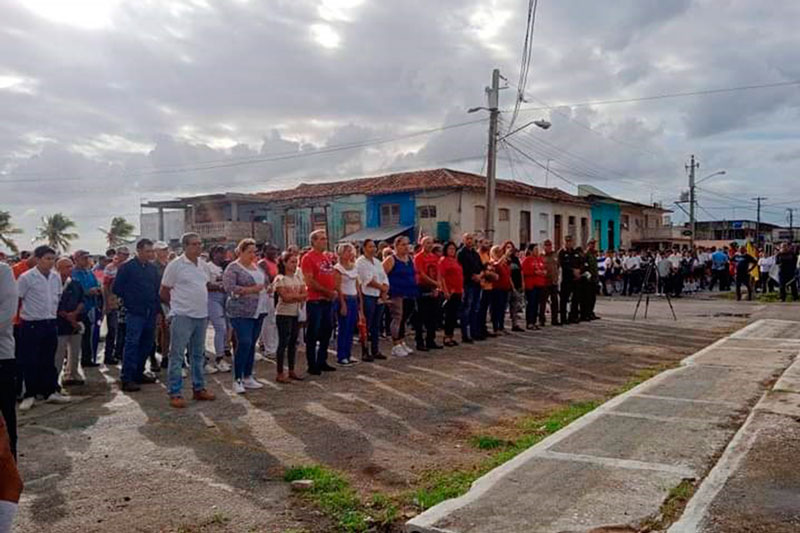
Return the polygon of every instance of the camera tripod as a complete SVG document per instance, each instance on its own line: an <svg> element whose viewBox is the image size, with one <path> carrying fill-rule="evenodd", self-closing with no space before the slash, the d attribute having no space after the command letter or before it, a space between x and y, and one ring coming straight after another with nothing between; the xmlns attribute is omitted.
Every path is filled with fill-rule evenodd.
<svg viewBox="0 0 800 533"><path fill-rule="evenodd" d="M646 269L644 279L636 306L634 312L632 320L635 320L643 298L645 298L645 304L644 317L646 320L649 307L650 295L656 292L660 279L658 270L655 266L654 262L649 262ZM664 295L667 301L674 320L677 321L677 317L675 312L668 292L664 292ZM655 274L655 284L652 284L651 279L654 272Z"/></svg>

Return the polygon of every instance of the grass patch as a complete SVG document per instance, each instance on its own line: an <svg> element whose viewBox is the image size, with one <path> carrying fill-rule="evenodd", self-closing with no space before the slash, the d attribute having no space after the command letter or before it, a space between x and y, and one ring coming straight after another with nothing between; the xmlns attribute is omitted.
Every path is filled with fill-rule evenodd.
<svg viewBox="0 0 800 533"><path fill-rule="evenodd" d="M693 495L696 489L695 479L683 479L679 484L670 490L667 497L660 507L658 516L647 521L642 525L643 529L650 531L664 531L681 516L686 505Z"/></svg>
<svg viewBox="0 0 800 533"><path fill-rule="evenodd" d="M492 436L475 436L470 439L471 444L475 447L479 449L488 450L499 448L505 446L507 442Z"/></svg>
<svg viewBox="0 0 800 533"><path fill-rule="evenodd" d="M284 480L288 482L304 479L314 480L314 486L305 493L311 499L327 514L337 522L338 530L349 533L358 533L373 529L377 526L381 528L387 526L396 520L398 512L397 507L387 496L380 494L375 494L369 504L363 504L357 492L350 486L348 481L339 473L326 467L318 465L308 465L289 468L284 476Z"/></svg>

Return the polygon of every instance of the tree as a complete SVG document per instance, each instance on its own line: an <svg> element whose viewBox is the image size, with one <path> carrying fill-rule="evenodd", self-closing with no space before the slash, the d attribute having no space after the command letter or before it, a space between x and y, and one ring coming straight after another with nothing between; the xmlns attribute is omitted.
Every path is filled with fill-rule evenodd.
<svg viewBox="0 0 800 533"><path fill-rule="evenodd" d="M68 230L76 227L75 222L61 213L57 213L51 216L43 217L41 224L37 229L39 234L34 241L45 241L50 246L59 251L66 252L70 246L70 241L77 239L79 235Z"/></svg>
<svg viewBox="0 0 800 533"><path fill-rule="evenodd" d="M11 221L11 214L7 211L0 211L0 242L8 248L11 252L16 253L19 251L15 241L9 235L21 234L22 232L21 228L16 228Z"/></svg>
<svg viewBox="0 0 800 533"><path fill-rule="evenodd" d="M106 239L110 247L114 247L122 244L128 241L133 237L134 225L130 223L123 217L113 217L111 221L109 229L99 228L106 236Z"/></svg>

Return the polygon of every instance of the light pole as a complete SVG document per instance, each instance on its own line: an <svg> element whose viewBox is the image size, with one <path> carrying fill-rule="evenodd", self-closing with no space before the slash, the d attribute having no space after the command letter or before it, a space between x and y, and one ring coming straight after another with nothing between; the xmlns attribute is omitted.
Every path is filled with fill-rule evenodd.
<svg viewBox="0 0 800 533"><path fill-rule="evenodd" d="M695 214L696 200L696 185L712 177L726 174L726 170L721 170L708 175L699 180L695 180L695 171L700 165L695 159L695 155L691 155L690 162L686 167L689 173L689 198L690 208L689 212L690 220L690 229L691 233L690 240L690 249L694 248L696 228L696 218Z"/></svg>
<svg viewBox="0 0 800 533"><path fill-rule="evenodd" d="M487 163L487 176L484 232L487 239L493 242L494 234L494 215L496 199L496 161L498 134L499 100L499 93L500 89L499 82L501 77L499 69L494 69L492 73L492 86L486 88L488 107L477 107L468 109L468 113L473 113L480 110L488 110L490 115ZM535 125L546 130L552 125L549 121L542 119L536 119L504 135L501 139L504 139L531 125Z"/></svg>

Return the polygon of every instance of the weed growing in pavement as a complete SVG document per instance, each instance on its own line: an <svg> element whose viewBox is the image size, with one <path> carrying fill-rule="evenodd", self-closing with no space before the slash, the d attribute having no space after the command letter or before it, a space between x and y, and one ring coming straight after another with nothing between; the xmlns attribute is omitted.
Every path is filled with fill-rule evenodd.
<svg viewBox="0 0 800 533"><path fill-rule="evenodd" d="M682 480L679 484L671 489L667 497L660 507L658 516L648 520L642 525L640 529L650 531L664 531L681 516L686 505L693 495L696 489L696 480L687 478Z"/></svg>
<svg viewBox="0 0 800 533"><path fill-rule="evenodd" d="M376 493L369 504L364 505L356 492L342 475L335 471L326 467L317 465L291 467L284 475L284 480L288 482L305 479L314 481L314 485L306 493L323 511L336 520L341 531L352 533L364 532L376 526L383 527L393 522L397 517L397 508L388 497Z"/></svg>

